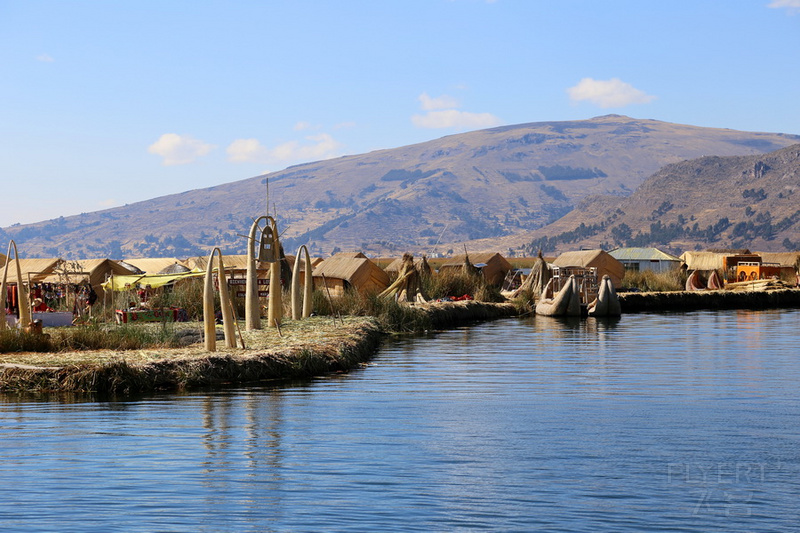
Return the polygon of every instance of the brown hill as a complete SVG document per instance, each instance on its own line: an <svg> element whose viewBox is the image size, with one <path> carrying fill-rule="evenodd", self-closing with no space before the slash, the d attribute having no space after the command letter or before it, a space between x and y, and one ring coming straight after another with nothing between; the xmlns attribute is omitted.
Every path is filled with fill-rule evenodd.
<svg viewBox="0 0 800 533"><path fill-rule="evenodd" d="M539 247L550 253L583 247L656 246L675 253L712 247L771 251L800 250L800 143L768 154L750 156L724 157L710 156L666 166L646 181L629 198L588 197L572 212L553 224L529 234L529 242L525 248L529 253Z"/></svg>
<svg viewBox="0 0 800 533"><path fill-rule="evenodd" d="M338 249L359 250L375 255L390 255L402 251L431 251L439 240L452 244L438 247L440 252L469 240L489 238L497 245L507 238L519 243L519 237L560 218L589 195L628 196L649 176L667 164L708 155L755 155L800 142L800 136L704 128L611 115L582 121L533 123L464 133L414 145L295 166L273 174L164 197L112 209L4 229L26 256L112 257L197 255L219 245L227 253L242 253L251 219L265 212L267 177L269 181L270 205L276 207L287 250L292 251L300 244L309 243L313 253L326 254Z"/></svg>

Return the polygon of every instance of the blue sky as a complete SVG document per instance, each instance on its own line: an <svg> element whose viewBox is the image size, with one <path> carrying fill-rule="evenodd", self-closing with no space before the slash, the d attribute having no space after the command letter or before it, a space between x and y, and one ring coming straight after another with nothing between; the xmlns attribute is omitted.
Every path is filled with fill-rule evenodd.
<svg viewBox="0 0 800 533"><path fill-rule="evenodd" d="M72 215L242 179L295 164L421 142L455 133L506 124L581 119L612 113L708 127L800 134L800 0L602 0L388 0L352 1L0 0L0 227Z"/></svg>

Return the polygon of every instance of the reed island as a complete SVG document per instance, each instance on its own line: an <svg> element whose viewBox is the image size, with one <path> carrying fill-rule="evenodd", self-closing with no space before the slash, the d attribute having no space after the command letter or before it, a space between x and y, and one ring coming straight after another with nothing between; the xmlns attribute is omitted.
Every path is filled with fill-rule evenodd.
<svg viewBox="0 0 800 533"><path fill-rule="evenodd" d="M45 394L73 392L113 396L249 384L275 383L349 371L371 360L386 336L434 331L507 316L550 321L557 328L560 320L624 320L626 314L641 312L686 312L704 309L800 308L796 268L774 267L751 254L737 262L723 254L719 268L687 268L686 262L659 272L629 268L606 252L592 251L567 258L567 264L541 256L508 261L499 254L466 254L453 258L402 257L394 260L373 260L359 253L338 254L324 260L313 260L303 246L294 257L285 255L274 218L262 217L253 222L247 256L228 256L215 249L207 256L169 264L154 272L135 267L137 260L87 262L58 260L46 269L41 260L18 258L12 241L3 259L1 293L7 317L0 325L0 392ZM569 301L559 312L558 299Z"/></svg>

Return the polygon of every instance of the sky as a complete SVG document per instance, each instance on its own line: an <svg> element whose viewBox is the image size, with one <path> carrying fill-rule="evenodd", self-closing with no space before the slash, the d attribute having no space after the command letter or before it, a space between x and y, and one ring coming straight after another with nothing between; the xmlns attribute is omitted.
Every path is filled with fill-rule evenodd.
<svg viewBox="0 0 800 533"><path fill-rule="evenodd" d="M0 228L106 209L166 195L233 182L301 163L418 143L461 132L531 122L586 119L612 113L690 125L800 135L800 0L350 0L337 2L301 0L0 0Z"/></svg>

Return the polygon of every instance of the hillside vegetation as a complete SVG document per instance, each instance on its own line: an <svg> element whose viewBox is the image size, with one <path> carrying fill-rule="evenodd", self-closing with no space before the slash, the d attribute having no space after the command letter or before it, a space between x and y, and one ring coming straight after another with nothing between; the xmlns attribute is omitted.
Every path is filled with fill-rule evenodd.
<svg viewBox="0 0 800 533"><path fill-rule="evenodd" d="M729 248L747 248L768 251L799 250L800 244L800 144L767 154L739 157L705 157L666 166L641 185L629 198L588 198L574 211L549 227L532 233L530 241L526 247L528 251L541 249L554 251L584 247L657 246L669 251L699 250L710 247Z"/></svg>

